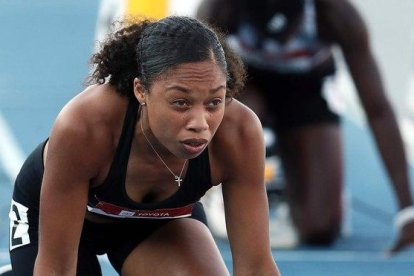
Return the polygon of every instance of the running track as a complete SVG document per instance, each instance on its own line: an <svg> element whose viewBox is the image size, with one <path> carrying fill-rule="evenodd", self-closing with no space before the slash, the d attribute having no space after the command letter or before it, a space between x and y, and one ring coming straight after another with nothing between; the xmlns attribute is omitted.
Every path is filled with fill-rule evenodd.
<svg viewBox="0 0 414 276"><path fill-rule="evenodd" d="M21 161L48 133L55 117L66 101L82 89L82 83L88 71L87 60L94 46L93 38L99 0L73 1L66 0L56 1L0 0L0 37L2 41L0 48L0 123L4 121L0 126L0 160L7 160L9 165L0 167L0 265L8 263L9 259L7 251L8 239L8 211L12 188L12 183L9 178ZM344 128L346 175L346 187L350 201L348 208L352 226L350 235L342 238L332 248L301 248L294 250L274 250L274 256L284 275L408 275L414 271L414 247L390 259L383 254L383 250L389 246L395 237L395 233L392 227L392 216L395 212L395 204L389 188L387 178L366 130L344 119ZM227 264L231 270L231 257L227 241L217 241ZM116 275L105 259L101 258L105 275Z"/></svg>

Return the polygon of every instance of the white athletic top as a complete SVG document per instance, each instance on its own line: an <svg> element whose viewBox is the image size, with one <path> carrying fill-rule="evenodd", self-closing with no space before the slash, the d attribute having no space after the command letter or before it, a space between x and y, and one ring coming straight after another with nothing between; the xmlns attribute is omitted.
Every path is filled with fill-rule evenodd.
<svg viewBox="0 0 414 276"><path fill-rule="evenodd" d="M305 0L304 9L303 13L304 17L301 25L296 33L284 44L272 37L264 37L260 43L261 47L257 49L259 35L252 25L248 24L241 24L237 34L229 35L227 39L230 47L241 56L243 60L249 64L261 69L276 71L282 73L305 73L310 71L314 68L328 60L331 56L331 50L329 45L318 40L317 33L316 11L314 0ZM270 32L279 25L285 23L283 17L276 13L273 18L271 18L267 24L268 31Z"/></svg>

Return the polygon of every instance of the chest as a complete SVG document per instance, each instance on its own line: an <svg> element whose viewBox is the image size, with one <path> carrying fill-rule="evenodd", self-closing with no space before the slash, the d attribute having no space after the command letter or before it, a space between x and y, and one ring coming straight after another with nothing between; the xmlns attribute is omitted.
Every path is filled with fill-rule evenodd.
<svg viewBox="0 0 414 276"><path fill-rule="evenodd" d="M178 183L182 184L182 183L186 176L188 164L180 167L174 164L170 169L177 173L173 175L160 160L155 158L149 161L132 154L129 159L125 177L125 191L127 196L134 201L144 203L156 202L164 200L176 193L180 187ZM176 180L176 175L179 175L181 172L181 177L180 182Z"/></svg>

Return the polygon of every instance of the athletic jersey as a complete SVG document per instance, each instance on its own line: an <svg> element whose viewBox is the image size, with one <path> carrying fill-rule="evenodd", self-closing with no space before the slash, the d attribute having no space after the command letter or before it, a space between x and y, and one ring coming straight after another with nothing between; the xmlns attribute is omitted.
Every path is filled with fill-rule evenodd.
<svg viewBox="0 0 414 276"><path fill-rule="evenodd" d="M247 21L240 22L237 33L228 36L228 43L233 50L240 55L246 63L260 69L273 71L283 73L290 73L294 74L303 73L308 73L318 66L328 61L332 62L332 55L330 45L324 43L318 39L317 32L317 26L315 6L314 0L306 0L303 9L303 20L297 31L287 42L283 43L279 41L270 35L266 35L253 24ZM281 13L276 13L268 22L266 26L268 33L276 32L281 25L287 25L286 18Z"/></svg>
<svg viewBox="0 0 414 276"><path fill-rule="evenodd" d="M138 102L134 99L129 102L119 143L107 177L103 184L89 190L89 197L87 208L90 212L114 218L171 218L186 217L191 215L194 203L198 201L211 186L211 180L208 152L207 148L200 156L189 161L187 173L183 182L178 191L168 198L162 201L153 203L137 203L128 198L125 188L125 181L127 166L137 118ZM22 167L16 179L13 198L18 202L26 206L35 217L39 210L40 192L44 170L43 161L43 153L47 140L39 145L28 157Z"/></svg>
<svg viewBox="0 0 414 276"><path fill-rule="evenodd" d="M196 158L189 161L187 173L183 182L178 191L168 198L162 201L153 203L138 203L131 200L127 195L125 188L125 180L129 156L137 118L138 104L134 98L129 103L125 118L122 132L110 170L106 179L103 184L90 190L88 205L88 211L101 215L118 218L142 218L161 219L170 218L187 217L191 215L194 203L198 201L212 185L211 181L208 150L204 150L202 154Z"/></svg>

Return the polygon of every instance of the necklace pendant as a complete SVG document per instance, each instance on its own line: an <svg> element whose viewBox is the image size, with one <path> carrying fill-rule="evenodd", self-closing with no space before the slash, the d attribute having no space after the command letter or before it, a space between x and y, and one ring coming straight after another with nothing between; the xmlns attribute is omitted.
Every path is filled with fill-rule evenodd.
<svg viewBox="0 0 414 276"><path fill-rule="evenodd" d="M177 183L177 184L179 188L181 186L181 182L184 180L182 178L178 176L174 176L175 180Z"/></svg>

